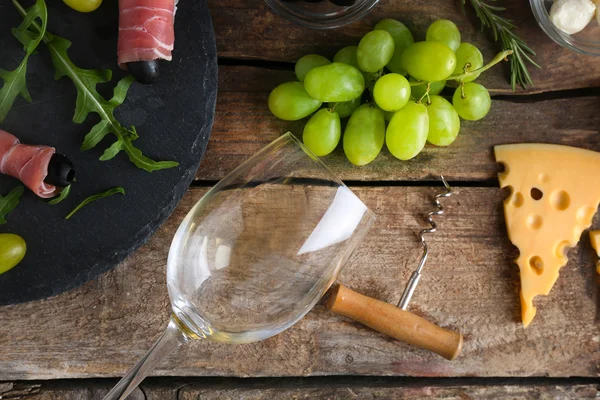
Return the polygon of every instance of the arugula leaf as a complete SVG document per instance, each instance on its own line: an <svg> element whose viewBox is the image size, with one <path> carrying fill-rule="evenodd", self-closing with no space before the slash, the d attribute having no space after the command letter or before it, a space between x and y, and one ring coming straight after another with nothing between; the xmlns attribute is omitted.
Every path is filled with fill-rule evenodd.
<svg viewBox="0 0 600 400"><path fill-rule="evenodd" d="M26 86L26 79L27 65L29 58L42 40L46 31L47 21L47 9L44 0L36 0L35 5L29 9L22 22L18 27L12 30L13 34L23 45L26 54L18 67L12 71L7 71L0 68L0 79L4 82L0 92L0 123L4 120L11 108L18 95L20 95L28 102L32 101L31 97ZM29 29L38 17L41 21L42 25L39 32L33 35Z"/></svg>
<svg viewBox="0 0 600 400"><path fill-rule="evenodd" d="M5 216L13 210L18 205L20 197L24 192L24 186L18 186L10 191L6 196L0 196L0 224L4 224L7 222Z"/></svg>
<svg viewBox="0 0 600 400"><path fill-rule="evenodd" d="M63 201L69 195L71 187L71 184L67 185L69 186L64 187L58 196L52 199L47 203L50 205L55 205Z"/></svg>
<svg viewBox="0 0 600 400"><path fill-rule="evenodd" d="M88 204L94 201L114 195L119 193L124 195L125 191L122 187L118 186L120 187L115 187L108 190L104 192L93 195L85 199L66 216L65 219L71 218L75 213Z"/></svg>
<svg viewBox="0 0 600 400"><path fill-rule="evenodd" d="M103 154L99 159L103 161L112 159L121 151L125 152L132 163L138 167L149 172L176 167L179 163L172 161L155 161L143 155L140 149L136 148L132 142L139 137L134 128L128 129L122 126L114 116L114 109L122 104L133 81L133 77L126 77L120 80L115 88L113 97L108 101L99 94L96 88L97 84L109 82L112 77L112 71L108 69L104 70L98 69L82 69L73 64L69 57L67 52L71 45L70 40L45 32L44 41L49 49L56 72L55 79L59 79L66 76L72 81L77 90L76 107L72 122L83 123L90 113L97 113L100 117L100 121L90 131L86 136L82 145L82 150L88 150L94 147L109 133L114 134L117 139ZM12 0L15 6L24 17L25 11L17 0ZM28 30L39 32L40 28L34 23Z"/></svg>
<svg viewBox="0 0 600 400"><path fill-rule="evenodd" d="M53 35L46 34L51 39L47 44L56 70L55 79L66 76L72 80L76 87L78 92L75 111L73 119L74 123L83 123L89 114L93 112L97 113L101 119L86 136L82 145L82 150L89 150L99 143L110 132L118 138L103 154L99 159L103 161L111 159L121 151L126 153L130 161L138 167L149 172L178 166L178 162L170 161L155 161L143 155L131 142L139 137L134 128L128 129L122 126L113 114L116 107L121 105L133 80L131 75L120 80L115 88L113 97L108 102L96 91L96 84L110 81L112 74L112 70L85 70L74 65L68 56L67 51L71 44L69 40Z"/></svg>

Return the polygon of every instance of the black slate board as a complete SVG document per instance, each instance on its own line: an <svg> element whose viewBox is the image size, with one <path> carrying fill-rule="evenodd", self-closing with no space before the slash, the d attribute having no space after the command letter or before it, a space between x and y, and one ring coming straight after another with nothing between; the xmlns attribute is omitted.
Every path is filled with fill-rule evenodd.
<svg viewBox="0 0 600 400"><path fill-rule="evenodd" d="M156 160L176 160L181 164L177 168L149 173L138 169L121 152L115 159L104 162L97 160L113 140L110 134L95 149L85 152L79 150L83 137L99 119L92 113L83 125L72 123L76 94L75 88L67 77L55 82L49 54L42 44L30 61L28 71L28 88L34 100L30 105L19 98L0 128L17 135L23 143L51 145L71 158L77 168L77 179L68 198L58 205L51 206L27 190L17 208L7 217L8 223L0 226L0 232L17 233L27 240L28 249L25 259L15 268L0 276L0 305L19 303L48 297L76 287L112 268L143 243L170 214L193 180L208 141L214 115L217 85L217 59L213 28L205 0L189 0L179 2L175 25L176 39L172 62L163 62L161 82L148 87L134 82L124 103L114 113L125 126L135 125L140 137L135 143L147 156ZM77 66L84 68L109 68L113 70L113 82L99 86L101 93L108 99L118 79L126 74L116 66L116 49L118 18L118 0L106 0L97 11L87 14L76 13L59 0L46 0L49 16L48 31L62 36L74 42L68 54ZM20 16L10 1L0 1L0 68L13 70L22 59L23 51L9 30L21 22ZM73 207L86 197L115 186L124 186L127 196L115 195L87 206L68 221L63 218ZM5 194L19 183L13 178L0 175L0 193ZM24 6L31 6L31 0L21 0Z"/></svg>

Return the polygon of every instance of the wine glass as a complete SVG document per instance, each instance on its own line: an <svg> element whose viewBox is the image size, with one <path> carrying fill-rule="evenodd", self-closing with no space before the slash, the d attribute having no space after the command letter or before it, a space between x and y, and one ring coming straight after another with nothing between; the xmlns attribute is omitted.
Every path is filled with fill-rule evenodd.
<svg viewBox="0 0 600 400"><path fill-rule="evenodd" d="M172 307L171 318L164 334L149 351L106 396L104 400L126 398L165 356L183 344L194 339L206 339L233 344L260 341L282 332L303 317L318 301L334 281L338 273L374 222L375 215L315 156L292 134L287 133L250 158L213 187L188 213L175 234L169 253L167 267L167 284Z"/></svg>

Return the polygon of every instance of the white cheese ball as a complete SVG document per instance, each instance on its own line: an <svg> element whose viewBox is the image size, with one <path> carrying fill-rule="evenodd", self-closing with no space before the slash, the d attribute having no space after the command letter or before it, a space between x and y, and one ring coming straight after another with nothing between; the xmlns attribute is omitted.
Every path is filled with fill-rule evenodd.
<svg viewBox="0 0 600 400"><path fill-rule="evenodd" d="M585 28L590 22L594 16L596 9L596 5L590 0L556 0L553 4L550 11L550 20L556 28L568 34L574 34L579 32Z"/></svg>

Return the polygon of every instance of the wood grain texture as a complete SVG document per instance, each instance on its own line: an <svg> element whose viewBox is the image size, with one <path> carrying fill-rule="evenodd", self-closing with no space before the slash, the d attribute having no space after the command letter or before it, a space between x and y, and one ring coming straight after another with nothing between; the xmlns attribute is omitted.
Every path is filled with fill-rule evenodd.
<svg viewBox="0 0 600 400"><path fill-rule="evenodd" d="M132 400L276 400L303 399L343 400L352 399L425 399L461 400L472 399L527 400L548 399L597 399L599 392L598 385L590 384L564 385L530 385L524 386L502 385L431 385L417 386L413 385L390 387L363 387L355 385L332 387L302 387L298 388L272 387L257 385L253 387L214 387L182 381L176 384L160 384L144 383L128 398ZM109 383L83 382L58 383L51 382L33 385L8 383L5 387L14 386L5 391L0 387L0 396L5 395L7 399L14 398L30 400L100 400L110 389Z"/></svg>
<svg viewBox="0 0 600 400"><path fill-rule="evenodd" d="M330 58L341 48L348 45L356 45L362 36L372 29L377 22L385 18L396 18L408 26L417 40L424 40L427 27L433 21L443 18L453 20L461 29L462 40L475 44L482 52L486 61L491 59L500 49L489 34L480 31L480 23L470 10L466 16L462 14L459 0L436 2L426 0L410 1L381 0L369 15L362 20L338 29L317 31L295 25L271 12L263 0L221 0L209 2L215 28L219 57L294 62L305 54L318 53ZM546 36L535 20L527 0L509 0L502 3L508 10L502 15L513 20L518 27L517 32L537 53L535 60L541 65L542 70L531 66L530 70L535 86L519 93L533 93L600 86L600 62L592 57L578 54L561 47ZM509 69L507 64L487 72L478 80L492 91L498 93L512 93L509 82Z"/></svg>
<svg viewBox="0 0 600 400"><path fill-rule="evenodd" d="M231 345L200 341L191 344L166 360L154 373L163 376L308 376L312 375L445 376L507 376L598 377L600 373L600 338L598 281L595 274L595 256L587 239L569 254L569 262L549 297L537 299L538 317L526 331L520 323L518 269L512 262L516 255L506 236L501 208L502 192L493 188L459 188L459 194L448 201L448 211L439 221L439 232L430 237L431 255L409 310L443 327L461 332L466 337L462 355L454 362L447 361L436 355L390 339L359 324L329 312L320 304L294 327L268 340L248 345ZM169 309L164 270L168 250L174 231L185 214L206 190L195 188L189 191L173 215L151 240L119 267L82 287L54 298L0 309L0 380L106 377L120 376L141 357L157 338L166 325ZM404 284L422 253L415 234L424 224L422 215L431 209L431 199L437 188L419 187L371 187L354 189L357 194L379 217L365 241L339 276L339 281L356 291L389 302L397 302Z"/></svg>
<svg viewBox="0 0 600 400"><path fill-rule="evenodd" d="M341 179L366 181L377 180L393 181L436 180L442 173L447 179L469 181L491 179L496 179L498 168L493 157L493 146L499 144L530 142L552 143L583 147L600 152L600 97L583 97L582 98L556 99L525 103L500 100L494 100L489 115L478 122L461 121L461 131L456 141L448 147L438 147L428 144L421 154L409 161L400 161L393 157L385 147L375 161L363 167L355 167L347 161L340 144L337 149L323 160ZM305 120L291 122L279 120L270 113L267 104L268 92L278 84L293 79L291 72L251 67L228 66L219 68L219 91L214 125L205 158L197 174L197 180L219 180L256 152L283 133L290 131L301 138Z"/></svg>

